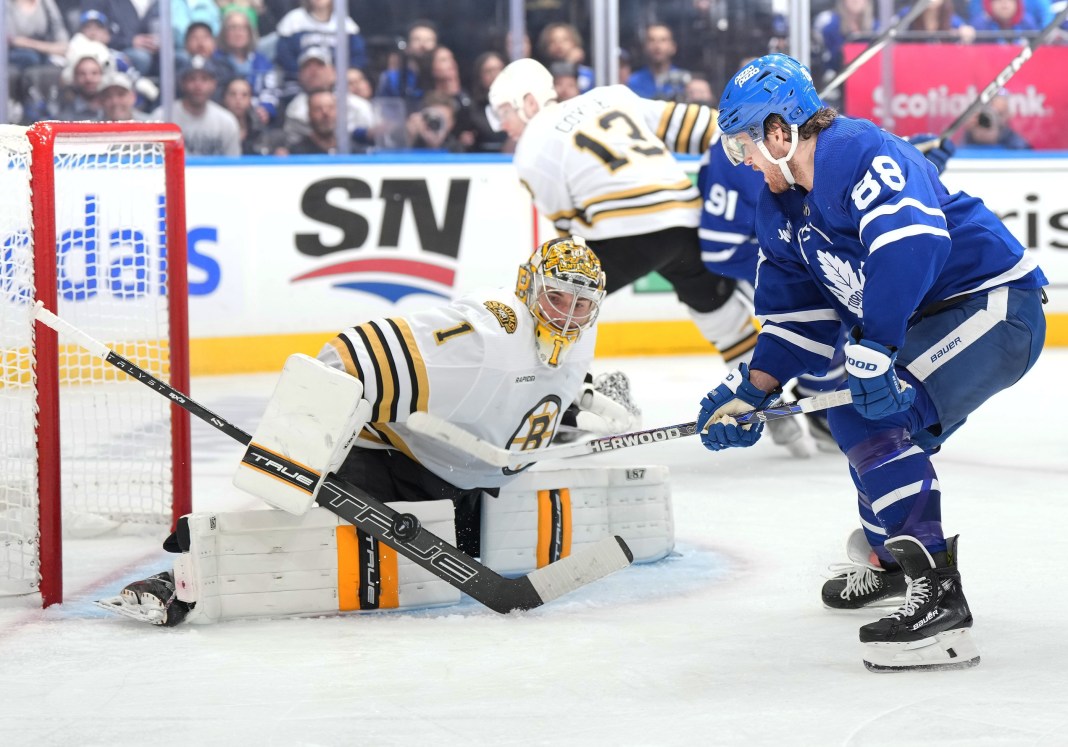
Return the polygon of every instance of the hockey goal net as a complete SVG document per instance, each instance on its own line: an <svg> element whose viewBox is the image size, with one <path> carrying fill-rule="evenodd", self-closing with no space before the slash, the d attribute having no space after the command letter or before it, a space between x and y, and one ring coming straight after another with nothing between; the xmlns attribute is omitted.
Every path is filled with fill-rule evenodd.
<svg viewBox="0 0 1068 747"><path fill-rule="evenodd" d="M188 391L186 251L183 147L179 128L169 124L44 122L26 128L0 124L0 526L0 594L40 593L45 606L62 600L62 537L99 535L129 525L166 526L191 509L188 414L124 374L31 321L36 300L180 391Z"/></svg>

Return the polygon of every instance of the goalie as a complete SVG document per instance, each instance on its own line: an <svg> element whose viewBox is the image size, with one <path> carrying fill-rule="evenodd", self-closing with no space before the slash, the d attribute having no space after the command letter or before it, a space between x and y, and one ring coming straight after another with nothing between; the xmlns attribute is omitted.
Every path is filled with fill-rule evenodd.
<svg viewBox="0 0 1068 747"><path fill-rule="evenodd" d="M605 292L605 276L598 258L577 235L544 243L519 270L516 288L471 296L405 317L372 320L347 328L325 345L317 359L291 356L233 482L281 510L185 516L163 547L178 554L173 570L127 585L117 597L99 603L114 612L161 625L247 617L319 614L346 610L435 606L459 601L457 590L323 509L311 508L316 488L269 463L272 452L324 475L331 472L386 502L399 503L423 525L471 556L480 556L483 493L495 496L523 470L521 457L513 468L494 467L450 446L412 432L404 425L410 413L419 409L449 420L481 437L520 453L549 445L571 407L568 422L598 433L621 433L637 425L629 400L624 405L599 392L587 376L594 350L596 321ZM647 471L658 504L667 504L663 471ZM529 499L548 486L538 472L520 481ZM593 470L575 470L586 488L597 482L605 493L610 480L589 480ZM491 522L502 527L499 510Z"/></svg>

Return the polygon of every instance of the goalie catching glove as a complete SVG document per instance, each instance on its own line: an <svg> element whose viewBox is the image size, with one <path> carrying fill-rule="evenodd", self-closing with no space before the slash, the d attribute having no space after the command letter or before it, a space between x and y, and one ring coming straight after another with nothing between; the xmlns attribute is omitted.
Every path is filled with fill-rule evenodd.
<svg viewBox="0 0 1068 747"><path fill-rule="evenodd" d="M696 420L697 431L700 435L702 443L708 449L715 451L731 447L745 447L753 445L760 437L764 423L760 422L739 426L731 416L767 407L776 402L779 392L766 393L750 383L748 366L743 362L727 376L722 383L701 401L701 410Z"/></svg>
<svg viewBox="0 0 1068 747"><path fill-rule="evenodd" d="M558 443L576 440L583 432L598 435L612 435L637 430L641 425L641 412L631 398L629 380L624 373L616 371L594 377L587 373L578 397L563 415L556 439Z"/></svg>

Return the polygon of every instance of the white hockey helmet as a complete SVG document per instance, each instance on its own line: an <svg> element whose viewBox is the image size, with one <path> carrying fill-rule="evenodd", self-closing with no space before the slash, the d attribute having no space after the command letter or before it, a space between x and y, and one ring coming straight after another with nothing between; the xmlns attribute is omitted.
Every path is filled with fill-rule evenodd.
<svg viewBox="0 0 1068 747"><path fill-rule="evenodd" d="M557 96L553 83L553 76L545 66L531 58L522 58L509 63L492 83L488 93L490 108L497 119L501 119L499 108L506 104L511 105L522 122L526 123L528 119L524 113L523 101L529 93L541 108L551 101L557 101Z"/></svg>
<svg viewBox="0 0 1068 747"><path fill-rule="evenodd" d="M557 367L570 347L580 338L582 331L593 326L599 313L601 303L605 295L605 275L598 257L579 235L547 241L534 251L528 262L520 266L517 279L516 294L525 304L535 320L535 342L539 359L548 366Z"/></svg>

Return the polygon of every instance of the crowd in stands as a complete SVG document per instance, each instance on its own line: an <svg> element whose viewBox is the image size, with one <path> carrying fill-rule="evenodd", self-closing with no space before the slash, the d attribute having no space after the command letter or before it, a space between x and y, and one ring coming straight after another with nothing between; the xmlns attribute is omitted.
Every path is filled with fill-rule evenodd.
<svg viewBox="0 0 1068 747"><path fill-rule="evenodd" d="M372 5L350 0L345 24L346 102L336 101L337 59L334 0L168 0L173 30L176 98L170 117L182 127L190 155L275 155L336 152L337 111L343 105L351 137L346 150L360 152L413 148L455 152L506 152L512 147L504 134L494 131L486 112L488 87L510 58L507 19L463 17L481 12L477 0L443 3L442 19L407 21L383 47L380 34L369 43L360 12L373 12ZM159 119L164 115L160 105L160 0L7 0L9 121L25 124L44 119L81 120ZM720 52L721 62L710 63L709 39L727 26L708 22L712 0L676 0L662 4L639 2L621 24L633 41L619 53L620 81L644 97L715 104L723 70L734 70L740 58L786 48L786 19L770 11L771 1L750 3L744 22L730 27L736 44ZM1019 45L1053 18L1049 0L935 0L909 30L931 32L934 41L968 43L978 38ZM523 47L551 70L561 100L577 96L594 86L594 76L581 27L589 28L588 18L576 17L575 8L587 4L561 1L528 4L529 35ZM813 0L813 69L819 79L830 80L842 66L844 43L870 39L879 33L876 0ZM483 33L454 33L451 47L441 42L440 27L452 8L456 27L483 28ZM756 24L755 46L746 34Z"/></svg>

